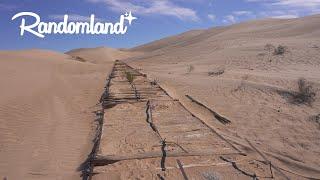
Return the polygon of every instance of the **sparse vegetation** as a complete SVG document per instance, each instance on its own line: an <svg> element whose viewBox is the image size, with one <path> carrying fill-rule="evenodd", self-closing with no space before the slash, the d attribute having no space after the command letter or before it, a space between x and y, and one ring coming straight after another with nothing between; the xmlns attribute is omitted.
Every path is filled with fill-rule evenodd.
<svg viewBox="0 0 320 180"><path fill-rule="evenodd" d="M271 44L266 44L265 46L265 50L268 51L272 52L275 48L275 46Z"/></svg>
<svg viewBox="0 0 320 180"><path fill-rule="evenodd" d="M273 51L274 53L275 47L271 44L266 44L264 48L267 52L268 50L268 59L271 63L271 56Z"/></svg>
<svg viewBox="0 0 320 180"><path fill-rule="evenodd" d="M311 84L304 79L305 78L300 78L297 83L298 85L298 90L297 92L285 91L280 91L280 94L286 98L287 98L290 103L298 105L302 104L311 105L315 100L316 93Z"/></svg>
<svg viewBox="0 0 320 180"><path fill-rule="evenodd" d="M299 90L297 94L295 95L293 101L299 104L307 104L311 105L311 103L315 101L315 98L316 94L313 89L312 85L310 83L306 82L306 80L302 78L301 77L298 81L298 86Z"/></svg>
<svg viewBox="0 0 320 180"><path fill-rule="evenodd" d="M85 62L87 61L83 58L78 56L72 56L72 59L80 62Z"/></svg>
<svg viewBox="0 0 320 180"><path fill-rule="evenodd" d="M264 48L264 49L270 53L270 54L275 50L275 46L271 44L266 44Z"/></svg>
<svg viewBox="0 0 320 180"><path fill-rule="evenodd" d="M286 53L287 51L287 47L280 45L278 47L274 49L274 53L272 54L277 55L282 55Z"/></svg>
<svg viewBox="0 0 320 180"><path fill-rule="evenodd" d="M152 82L151 80L151 85L154 86L155 86L159 83L158 82L155 78Z"/></svg>
<svg viewBox="0 0 320 180"><path fill-rule="evenodd" d="M310 117L310 120L312 120L316 122L320 123L320 113L316 115Z"/></svg>
<svg viewBox="0 0 320 180"><path fill-rule="evenodd" d="M206 172L202 174L203 178L206 180L219 180L220 179L218 175L214 172Z"/></svg>
<svg viewBox="0 0 320 180"><path fill-rule="evenodd" d="M187 70L187 74L192 73L190 72L194 71L194 69L195 69L193 65L189 65Z"/></svg>
<svg viewBox="0 0 320 180"><path fill-rule="evenodd" d="M271 63L272 59L272 55L276 55L274 56L280 55L284 55L287 51L287 47L282 45L280 45L276 47L274 45L270 44L266 44L264 48L264 50L268 51L268 59Z"/></svg>
<svg viewBox="0 0 320 180"><path fill-rule="evenodd" d="M132 84L135 78L135 76L130 72L126 71L125 73L126 77L130 84Z"/></svg>
<svg viewBox="0 0 320 180"><path fill-rule="evenodd" d="M224 74L225 70L224 68L218 68L218 69L211 71L208 72L208 75L211 76L218 76Z"/></svg>
<svg viewBox="0 0 320 180"><path fill-rule="evenodd" d="M318 124L320 128L320 113L316 115L310 117L309 120L314 122Z"/></svg>

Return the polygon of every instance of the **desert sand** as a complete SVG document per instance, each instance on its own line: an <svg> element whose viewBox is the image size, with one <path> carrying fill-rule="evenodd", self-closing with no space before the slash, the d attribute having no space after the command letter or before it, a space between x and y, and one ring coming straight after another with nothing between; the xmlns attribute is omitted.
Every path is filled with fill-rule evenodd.
<svg viewBox="0 0 320 180"><path fill-rule="evenodd" d="M1 92L0 103L0 142L1 146L0 151L0 172L1 178L16 179L80 179L80 172L77 170L81 163L84 162L92 148L92 141L94 133L94 122L95 116L92 112L93 107L98 103L101 94L103 90L105 79L112 66L112 62L117 56L116 50L112 50L112 56L104 56L98 53L102 48L86 50L89 54L96 50L100 61L93 57L83 62L74 57L65 54L44 50L6 51L0 51ZM117 52L121 57L121 51Z"/></svg>
<svg viewBox="0 0 320 180"><path fill-rule="evenodd" d="M320 47L320 15L302 18L286 20L270 19L248 22L220 28L214 28L195 33L194 31L141 46L132 50L137 51L148 52L143 55L129 59L126 62L150 76L150 78L159 82L173 97L178 99L197 115L204 119L232 141L246 147L245 138L260 150L265 152L270 160L297 174L320 178L320 163L319 159L320 153L320 122L313 117L320 113L319 103L320 71ZM312 104L293 104L282 92L298 91L298 78L305 78L317 94L315 100ZM223 125L214 119L210 113L205 113L202 108L188 99L185 95L189 95L203 104L228 118L232 122L227 125ZM286 46L286 52L282 55L275 55L264 49L267 44Z"/></svg>
<svg viewBox="0 0 320 180"><path fill-rule="evenodd" d="M154 122L161 134L172 141L191 141L186 147L194 151L210 149L225 153L231 150L238 149L247 154L246 158L228 157L236 161L255 162L242 167L246 170L256 172L262 176L269 176L267 168L256 160L263 160L257 149L287 176L293 179L320 178L320 114L320 102L319 98L320 78L320 16L316 15L297 19L274 19L256 20L230 26L192 31L153 42L127 50L118 50L109 48L75 49L64 54L43 50L5 51L0 52L0 81L2 93L0 104L0 175L9 179L80 179L79 165L86 160L92 148L92 141L96 129L95 116L92 112L96 106L104 89L107 77L117 58L148 76L136 78L132 83L143 84L138 90L148 88L148 92L156 92L150 86L150 82L157 82L169 95L158 94L153 105L154 115ZM145 102L119 104L105 110L103 132L98 155L103 156L125 155L129 156L141 153L158 153L160 147L156 135L150 136L152 132L145 119ZM127 179L133 177L140 179L157 179L157 173L161 171L160 158L139 160L126 160L95 168L93 172L100 172L92 179ZM225 179L253 179L241 173L217 156L212 156L208 159L201 157L190 157L180 158L183 163L205 162L208 166L185 169L189 178L200 178L199 174L208 172ZM293 103L291 95L298 91L298 81L302 77L316 95L311 103ZM160 175L173 179L183 179L173 156L167 159L167 173ZM128 83L116 85L127 80L118 75L110 87L113 93L121 92L125 94L130 87ZM267 44L286 47L284 53L277 55L265 48ZM226 124L214 116L210 110L226 118L230 123ZM209 128L215 129L225 140L218 136L210 134ZM169 97L170 102L163 102L159 99ZM175 146L170 146L168 151L180 149ZM162 116L167 110L173 115ZM204 106L191 101L189 96ZM199 125L199 119L204 122L205 126ZM278 180L285 177L277 173ZM117 101L128 97L117 97ZM146 100L155 98L147 95ZM174 139L178 136L189 138ZM194 136L193 131L197 131L198 135ZM178 101L182 105L175 106ZM197 136L203 137L197 141ZM232 143L226 145L225 141Z"/></svg>

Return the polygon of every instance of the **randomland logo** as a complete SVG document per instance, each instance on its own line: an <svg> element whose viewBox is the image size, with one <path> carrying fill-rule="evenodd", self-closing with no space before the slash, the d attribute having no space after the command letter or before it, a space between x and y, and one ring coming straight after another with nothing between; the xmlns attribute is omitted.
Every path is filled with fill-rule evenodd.
<svg viewBox="0 0 320 180"><path fill-rule="evenodd" d="M45 37L45 34L89 34L93 35L106 34L125 34L128 28L125 24L125 19L131 25L133 20L136 20L137 18L133 16L131 12L120 15L119 21L115 23L107 22L104 23L100 22L95 22L95 15L91 14L89 22L69 22L69 18L68 15L64 15L64 20L61 22L41 22L41 18L38 14L31 12L20 12L13 16L12 21L22 16L20 27L20 35L23 36L26 31L38 37L43 38ZM30 16L34 18L35 22L29 25L26 24L25 16Z"/></svg>

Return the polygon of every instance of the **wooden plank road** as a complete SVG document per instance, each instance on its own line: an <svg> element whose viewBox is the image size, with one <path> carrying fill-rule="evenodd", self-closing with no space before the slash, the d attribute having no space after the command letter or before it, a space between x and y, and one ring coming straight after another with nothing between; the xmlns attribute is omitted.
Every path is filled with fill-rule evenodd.
<svg viewBox="0 0 320 180"><path fill-rule="evenodd" d="M192 114L176 100L170 97L158 84L147 79L146 75L142 74L120 61L116 61L109 80L107 84L106 91L102 97L101 102L104 108L104 121L102 125L102 132L97 152L92 163L95 168L94 173L101 174L96 176L97 179L108 176L122 179L128 178L149 179L157 179L164 176L168 179L177 179L181 178L181 166L176 170L173 169L167 170L165 166L177 162L171 158L179 158L179 162L186 161L197 163L204 158L208 161L221 162L220 156L226 156L235 158L234 161L240 158L246 159L246 156L220 136L212 129ZM185 177L189 170L192 176L199 177L199 172L204 166L200 168L189 168L187 172L183 172ZM227 176L241 178L246 176L238 173L230 166L229 171L235 174ZM133 77L132 82L127 78L129 72ZM143 167L149 167L147 173ZM192 172L196 169L198 173ZM266 174L264 170L262 174Z"/></svg>

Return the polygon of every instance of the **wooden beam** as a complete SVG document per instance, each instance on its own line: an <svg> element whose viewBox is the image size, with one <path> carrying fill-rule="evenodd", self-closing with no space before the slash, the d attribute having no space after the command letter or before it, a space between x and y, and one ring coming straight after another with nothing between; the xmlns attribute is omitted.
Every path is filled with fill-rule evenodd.
<svg viewBox="0 0 320 180"><path fill-rule="evenodd" d="M97 155L93 161L94 166L101 166L115 163L119 161L130 160L139 160L153 158L161 158L163 154L162 154L163 153L161 151L153 152L140 153L128 155ZM241 153L233 152L235 153L221 153L213 151L198 150L196 151L183 152L171 151L167 151L166 154L167 157L179 157L198 156L213 156L232 155L241 155Z"/></svg>
<svg viewBox="0 0 320 180"><path fill-rule="evenodd" d="M219 114L211 109L207 107L207 106L196 100L189 95L185 95L188 99L202 107L206 109L213 114L216 119L223 124L228 124L232 122L228 119Z"/></svg>

